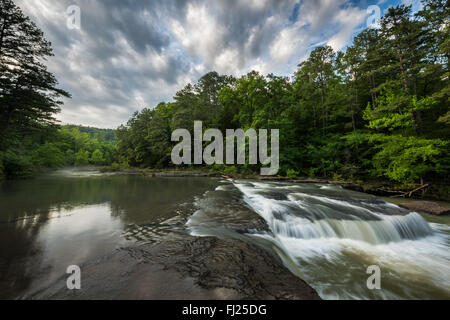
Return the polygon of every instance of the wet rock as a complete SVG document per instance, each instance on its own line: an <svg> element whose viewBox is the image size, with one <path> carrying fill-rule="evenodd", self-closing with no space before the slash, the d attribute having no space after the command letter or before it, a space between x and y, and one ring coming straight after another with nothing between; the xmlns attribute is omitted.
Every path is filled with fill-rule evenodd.
<svg viewBox="0 0 450 320"><path fill-rule="evenodd" d="M82 271L82 290L71 291L66 289L66 277L64 276L51 286L47 287L23 297L25 299L109 299L157 300L161 299L218 300L231 300L248 299L253 300L266 299L319 300L319 296L314 289L287 269L277 255L255 245L236 239L223 239L212 237L193 237L181 234L173 234L171 238L160 244L146 244L137 246L123 247L99 260L80 266Z"/></svg>
<svg viewBox="0 0 450 320"><path fill-rule="evenodd" d="M427 201L413 201L415 202L400 203L399 206L408 210L414 211L423 212L439 216L443 215L447 215L450 214L450 208L442 206L436 203Z"/></svg>
<svg viewBox="0 0 450 320"><path fill-rule="evenodd" d="M235 239L222 239L210 237L193 238L177 248L172 248L169 255L164 254L164 257L173 257L161 262L158 253L151 260L164 264L166 268L176 270L185 277L193 278L195 284L202 288L212 290L220 288L236 293L235 298L240 299L288 299L303 300L320 299L317 293L305 282L291 273L283 264L279 257L255 245Z"/></svg>

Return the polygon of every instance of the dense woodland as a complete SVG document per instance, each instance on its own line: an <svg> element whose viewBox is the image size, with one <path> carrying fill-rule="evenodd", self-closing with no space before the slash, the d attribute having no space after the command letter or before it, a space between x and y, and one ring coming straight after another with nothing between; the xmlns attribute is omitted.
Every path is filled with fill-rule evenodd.
<svg viewBox="0 0 450 320"><path fill-rule="evenodd" d="M449 85L450 26L448 0L425 0L421 11L413 15L410 7L401 5L390 9L381 20L379 28L368 28L358 34L344 52L334 52L330 46L316 47L291 77L282 77L271 74L266 76L254 71L239 78L211 72L175 94L172 102L161 103L155 108L147 108L135 113L127 124L116 129L116 140L110 131L57 125L54 116L60 109L60 98L70 94L58 88L56 78L45 68L45 58L52 55L50 44L45 40L41 31L20 10L11 0L0 0L0 85L0 176L12 178L29 176L40 168L90 164L113 165L116 169L125 167L164 168L171 167L171 151L175 143L171 142L171 133L178 128L193 129L193 121L202 120L204 128L235 129L280 129L280 175L293 176L328 177L339 179L368 180L383 180L401 183L448 182L450 165L449 142L450 138ZM259 169L256 165L233 166L213 165L210 169L228 173L253 174Z"/></svg>
<svg viewBox="0 0 450 320"><path fill-rule="evenodd" d="M102 129L89 128L80 126L62 126L55 128L49 128L44 132L39 132L23 135L17 140L12 141L8 149L1 154L3 175L7 178L27 178L33 176L43 169L54 169L69 166L80 166L93 165L100 166L109 165L115 161L116 157L116 141L106 138L112 134L114 135L114 130L109 130L106 132Z"/></svg>
<svg viewBox="0 0 450 320"><path fill-rule="evenodd" d="M58 126L54 116L60 111L61 97L69 97L68 93L58 88L56 78L46 69L45 60L53 55L50 43L44 38L43 34L29 18L23 15L22 11L10 0L0 0L0 166L0 178L19 178L30 177L43 168L55 168L71 165L107 165L115 161L116 153L116 146L114 130L109 130L75 126Z"/></svg>
<svg viewBox="0 0 450 320"><path fill-rule="evenodd" d="M356 36L352 44L343 52L334 52L330 46L316 47L305 62L300 63L293 77L265 76L255 72L236 78L212 72L205 75L195 84L189 84L175 95L173 102L159 104L155 109L146 109L135 113L128 123L117 130L119 159L125 164L143 167L166 167L171 165L170 155L173 144L170 140L172 130L179 128L193 129L193 120L203 120L204 127L221 129L254 128L280 129L280 175L326 177L366 180L377 179L408 183L447 179L450 166L449 143L449 57L450 53L449 20L449 8L445 1L439 0L424 1L424 9L413 16L409 6L390 8L381 21L379 28L368 28ZM254 166L225 166L215 165L212 169L233 173L249 174L257 170Z"/></svg>

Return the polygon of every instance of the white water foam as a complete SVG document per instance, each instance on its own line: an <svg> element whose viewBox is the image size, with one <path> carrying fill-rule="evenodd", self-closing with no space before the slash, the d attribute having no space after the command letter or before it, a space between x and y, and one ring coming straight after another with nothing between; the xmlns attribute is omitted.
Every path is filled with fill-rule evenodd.
<svg viewBox="0 0 450 320"><path fill-rule="evenodd" d="M428 224L422 216L415 212L407 212L396 205L378 201L373 203L365 201L332 198L319 194L290 193L286 198L270 196L270 192L276 189L271 184L255 183L238 183L234 185L243 193L244 201L268 223L273 235L254 235L258 237L271 238L292 257L298 261L300 269L304 272L306 280L316 289L323 298L333 299L340 298L371 298L375 293L368 292L362 280L356 285L349 284L355 273L361 273L364 280L365 272L354 260L365 265L378 265L388 274L384 276L390 281L389 288L378 292L375 298L421 298L420 291L427 286L434 287L450 298L450 273L449 226L437 223ZM338 272L343 279L334 279L336 283L329 283L331 278L317 273ZM382 214L384 210L390 214Z"/></svg>

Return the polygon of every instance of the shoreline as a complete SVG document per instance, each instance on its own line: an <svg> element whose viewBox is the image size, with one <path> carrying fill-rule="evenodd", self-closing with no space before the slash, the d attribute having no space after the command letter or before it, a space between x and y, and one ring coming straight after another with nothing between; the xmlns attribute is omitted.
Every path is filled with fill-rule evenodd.
<svg viewBox="0 0 450 320"><path fill-rule="evenodd" d="M382 197L389 197L393 199L405 199L426 200L446 202L450 202L450 196L437 189L435 185L431 184L421 185L411 185L410 189L406 190L400 185L389 182L375 181L360 181L356 182L335 180L323 178L297 177L293 178L288 177L249 175L232 175L219 172L213 172L206 169L147 169L133 168L121 170L114 170L108 167L100 168L100 172L120 174L132 174L141 175L149 177L220 177L235 180L241 179L246 180L253 180L294 183L308 183L337 185L349 190L365 193Z"/></svg>
<svg viewBox="0 0 450 320"><path fill-rule="evenodd" d="M117 174L140 175L148 177L165 177L169 178L174 177L214 177L235 180L241 179L246 180L257 180L271 182L281 182L298 184L302 183L323 184L336 185L348 190L374 195L380 197L388 198L387 201L394 203L407 210L420 212L437 216L450 215L450 198L442 198L438 193L425 194L423 186L414 186L414 189L408 191L400 190L395 186L393 187L381 182L361 182L339 181L316 178L302 178L298 177L294 178L284 177L256 176L232 176L217 172L212 172L204 170L183 170L151 169L139 169L135 168L131 169L115 171L108 168L103 168L102 172L108 172ZM419 191L423 193L418 196ZM424 186L429 188L429 185Z"/></svg>

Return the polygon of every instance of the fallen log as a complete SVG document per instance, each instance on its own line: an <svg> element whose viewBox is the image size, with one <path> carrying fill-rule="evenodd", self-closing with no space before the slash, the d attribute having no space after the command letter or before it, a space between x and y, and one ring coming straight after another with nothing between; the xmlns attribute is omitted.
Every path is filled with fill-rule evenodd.
<svg viewBox="0 0 450 320"><path fill-rule="evenodd" d="M412 194L416 192L424 189L428 187L429 185L430 184L425 184L411 191L403 193L404 194L393 196L390 197L393 198L398 198L402 197L404 198L408 195L409 198L411 198Z"/></svg>

